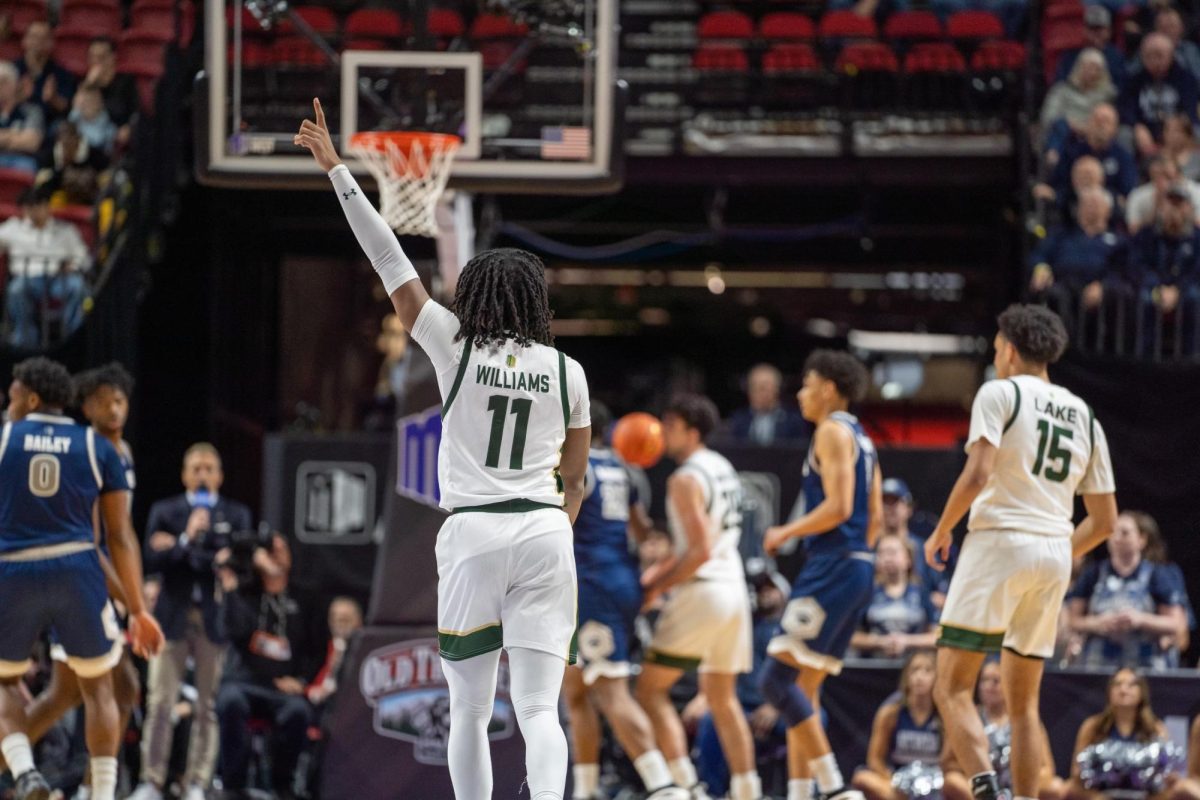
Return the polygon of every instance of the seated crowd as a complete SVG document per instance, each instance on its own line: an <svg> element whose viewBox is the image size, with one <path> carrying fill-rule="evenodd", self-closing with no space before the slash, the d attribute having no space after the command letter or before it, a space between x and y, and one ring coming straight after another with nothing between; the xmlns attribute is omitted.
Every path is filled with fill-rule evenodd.
<svg viewBox="0 0 1200 800"><path fill-rule="evenodd" d="M1200 242L1195 229L1200 216L1200 156L1194 130L1200 101L1200 54L1189 17L1168 3L1122 11L1123 35L1114 38L1113 12L1105 5L1088 5L1083 13L1085 47L1057 54L1055 78L1042 105L1038 135L1042 178L1032 191L1042 205L1046 232L1033 248L1029 263L1028 294L1054 306L1088 346L1136 350L1138 354L1200 355ZM1121 326L1101 322L1119 317Z"/></svg>

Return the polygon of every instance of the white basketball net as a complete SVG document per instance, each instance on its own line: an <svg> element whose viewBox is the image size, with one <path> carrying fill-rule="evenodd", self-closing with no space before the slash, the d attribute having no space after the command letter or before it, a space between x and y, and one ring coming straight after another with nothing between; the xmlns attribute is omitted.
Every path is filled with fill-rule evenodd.
<svg viewBox="0 0 1200 800"><path fill-rule="evenodd" d="M382 148L351 143L351 152L361 160L376 180L380 193L380 213L389 226L398 233L433 237L437 236L436 211L437 203L445 188L450 174L450 166L461 141L451 137L437 137L427 141L412 141L406 150L392 141L385 141Z"/></svg>

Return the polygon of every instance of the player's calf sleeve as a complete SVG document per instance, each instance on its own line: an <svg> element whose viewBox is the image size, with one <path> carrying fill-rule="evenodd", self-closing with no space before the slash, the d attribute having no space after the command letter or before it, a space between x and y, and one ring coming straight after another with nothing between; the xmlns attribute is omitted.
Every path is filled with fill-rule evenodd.
<svg viewBox="0 0 1200 800"><path fill-rule="evenodd" d="M802 723L813 715L813 708L809 700L796 684L798 670L776 659L768 657L760 676L760 688L766 700L779 710L789 728Z"/></svg>
<svg viewBox="0 0 1200 800"><path fill-rule="evenodd" d="M460 661L443 660L443 670L450 692L450 724L448 736L448 757L449 769L456 796L463 797L492 797L492 775L487 727L493 711L497 664L499 652Z"/></svg>
<svg viewBox="0 0 1200 800"><path fill-rule="evenodd" d="M558 703L565 665L562 657L522 647L514 647L509 650L511 681L511 695L519 726L525 742L527 779L531 800L560 800L565 788L568 762L568 751L566 738L558 717Z"/></svg>

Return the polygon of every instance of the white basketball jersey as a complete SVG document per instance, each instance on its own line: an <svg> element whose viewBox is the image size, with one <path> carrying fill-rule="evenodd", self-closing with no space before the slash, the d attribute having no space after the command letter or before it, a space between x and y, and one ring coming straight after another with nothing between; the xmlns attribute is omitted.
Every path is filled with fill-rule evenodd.
<svg viewBox="0 0 1200 800"><path fill-rule="evenodd" d="M1034 376L1022 375L1011 379L990 381L981 388L974 402L967 448L980 439L986 439L998 448L994 472L971 508L969 530L1005 530L1068 537L1073 533L1074 502L1075 494L1104 494L1116 491L1105 434L1088 405L1068 390Z"/></svg>
<svg viewBox="0 0 1200 800"><path fill-rule="evenodd" d="M744 584L744 568L738 548L741 534L742 515L741 511L742 493L741 481L735 469L725 457L710 449L701 448L676 469L676 475L686 475L695 479L700 486L703 494L709 528L715 535L710 558L695 572L695 577L707 580L728 580ZM674 505L668 500L668 524L676 553L681 554L687 547L687 538Z"/></svg>

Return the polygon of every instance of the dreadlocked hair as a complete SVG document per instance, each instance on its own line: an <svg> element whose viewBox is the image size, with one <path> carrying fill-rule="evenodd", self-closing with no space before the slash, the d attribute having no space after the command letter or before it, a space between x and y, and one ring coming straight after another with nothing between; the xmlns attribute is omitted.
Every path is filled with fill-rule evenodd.
<svg viewBox="0 0 1200 800"><path fill-rule="evenodd" d="M554 346L549 324L553 315L549 305L544 264L536 255L520 249L503 248L488 250L478 254L467 263L459 277L452 310L460 322L460 329L456 338L469 340L476 348L513 339L521 347L533 343Z"/></svg>

